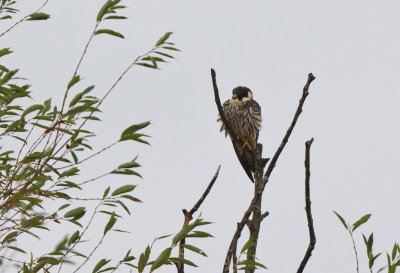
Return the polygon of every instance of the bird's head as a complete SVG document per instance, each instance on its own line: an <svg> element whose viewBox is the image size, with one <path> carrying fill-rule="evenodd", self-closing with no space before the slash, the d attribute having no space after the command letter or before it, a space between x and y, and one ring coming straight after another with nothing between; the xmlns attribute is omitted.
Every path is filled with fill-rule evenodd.
<svg viewBox="0 0 400 273"><path fill-rule="evenodd" d="M254 97L253 96L252 92L249 88L240 86L233 89L232 94L231 102L236 103L238 103L250 100Z"/></svg>

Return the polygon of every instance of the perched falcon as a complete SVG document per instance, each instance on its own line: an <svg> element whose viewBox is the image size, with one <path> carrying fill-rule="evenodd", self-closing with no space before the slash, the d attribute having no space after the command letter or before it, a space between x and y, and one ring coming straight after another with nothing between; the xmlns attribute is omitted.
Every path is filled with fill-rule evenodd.
<svg viewBox="0 0 400 273"><path fill-rule="evenodd" d="M253 95L250 89L246 87L239 86L232 90L232 98L226 101L223 105L223 110L229 126L236 136L236 139L230 136L237 156L241 164L251 181L254 182L252 172L254 172L255 162L255 154L259 132L262 120L261 115L261 109L258 103L253 99ZM217 119L222 123L221 127L221 131L225 131L225 136L227 136L228 132L222 122L221 118Z"/></svg>

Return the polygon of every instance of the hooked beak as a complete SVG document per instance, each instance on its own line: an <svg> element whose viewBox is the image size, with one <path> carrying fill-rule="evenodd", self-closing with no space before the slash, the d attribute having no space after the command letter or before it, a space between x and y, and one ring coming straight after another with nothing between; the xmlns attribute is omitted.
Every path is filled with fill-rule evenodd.
<svg viewBox="0 0 400 273"><path fill-rule="evenodd" d="M233 94L232 97L233 100L238 99L237 95L235 94Z"/></svg>

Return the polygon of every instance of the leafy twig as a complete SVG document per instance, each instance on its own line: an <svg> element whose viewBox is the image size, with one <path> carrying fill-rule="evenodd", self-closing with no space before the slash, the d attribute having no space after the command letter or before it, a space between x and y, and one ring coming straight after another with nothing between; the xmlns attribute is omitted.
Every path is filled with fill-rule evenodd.
<svg viewBox="0 0 400 273"><path fill-rule="evenodd" d="M27 20L26 19L30 17L31 14L25 16L19 20L6 30L2 33L0 34L0 38L11 31L13 29L18 25L23 22ZM49 1L50 0L45 0L43 4L33 13L35 13L39 12L44 6L46 6Z"/></svg>

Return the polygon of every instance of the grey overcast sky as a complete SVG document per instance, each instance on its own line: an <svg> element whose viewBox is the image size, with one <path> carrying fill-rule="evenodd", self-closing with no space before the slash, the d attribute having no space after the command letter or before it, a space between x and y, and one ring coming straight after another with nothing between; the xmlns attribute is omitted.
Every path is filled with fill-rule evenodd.
<svg viewBox="0 0 400 273"><path fill-rule="evenodd" d="M399 121L400 107L399 73L400 69L400 1L345 0L327 1L298 0L262 1L211 0L197 1L124 1L129 8L122 12L129 20L110 23L110 27L123 33L125 40L99 35L90 47L79 74L85 78L83 85L96 84L96 95L101 96L133 58L151 48L156 40L166 31L174 31L172 39L182 51L159 71L135 68L126 77L104 105L103 121L90 126L99 134L92 146L99 149L117 139L122 130L133 123L151 119L153 124L145 130L151 137L152 147L130 143L118 146L83 166L82 180L104 172L139 154L143 180L120 177L108 177L89 187L92 196L99 195L108 183L119 185L130 182L139 185L135 195L145 202L134 206L132 215L118 226L131 231L130 235L112 234L94 258L118 257L129 247L137 256L154 237L179 231L183 219L181 209L191 207L205 188L220 163L222 167L218 181L201 209L203 218L215 222L206 229L216 237L196 242L207 254L209 258L190 256L201 267L191 268L189 272L219 272L231 237L251 198L252 187L236 158L230 142L219 132L210 76L210 67L216 68L221 99L226 100L235 86L242 85L250 87L263 110L263 127L259 141L264 144L264 155L269 157L277 148L292 117L308 73L313 72L316 77L297 127L279 161L264 195L263 208L271 213L262 226L258 257L274 272L295 272L308 245L308 232L304 206L304 142L313 136L311 190L317 245L305 272L356 272L351 240L332 212L340 211L351 223L367 212L373 214L369 223L360 229L356 235L360 258L360 272L368 272L361 234L374 231L376 252L390 250L394 242L399 240L400 221L398 215L400 134ZM19 67L21 75L29 79L34 91L33 100L38 103L50 97L59 100L94 25L97 12L104 1L50 0L44 11L52 15L51 21L24 23L1 41L2 47L11 46L16 53L6 58L7 65ZM33 11L42 1L19 1L23 12ZM41 240L42 249L48 249L56 242ZM82 272L91 272L92 264ZM99 221L99 233L104 225ZM383 257L378 266L385 264ZM158 250L169 242L163 242ZM172 268L159 272L171 272Z"/></svg>

